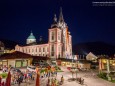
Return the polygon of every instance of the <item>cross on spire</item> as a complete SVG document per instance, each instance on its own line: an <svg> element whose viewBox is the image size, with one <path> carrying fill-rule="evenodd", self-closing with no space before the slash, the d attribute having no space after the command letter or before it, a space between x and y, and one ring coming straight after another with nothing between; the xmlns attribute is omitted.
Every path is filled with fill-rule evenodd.
<svg viewBox="0 0 115 86"><path fill-rule="evenodd" d="M59 18L59 22L64 22L63 14L62 11L62 7L60 7L60 13Z"/></svg>

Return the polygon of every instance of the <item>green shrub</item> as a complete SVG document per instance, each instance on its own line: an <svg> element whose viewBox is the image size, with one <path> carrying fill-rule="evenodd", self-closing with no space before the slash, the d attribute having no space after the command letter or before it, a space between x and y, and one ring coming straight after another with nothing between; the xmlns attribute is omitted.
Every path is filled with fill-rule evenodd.
<svg viewBox="0 0 115 86"><path fill-rule="evenodd" d="M4 73L0 74L2 77L3 78L7 78L8 73L7 75L7 73Z"/></svg>
<svg viewBox="0 0 115 86"><path fill-rule="evenodd" d="M39 72L42 73L46 71L43 69Z"/></svg>
<svg viewBox="0 0 115 86"><path fill-rule="evenodd" d="M61 70L60 66L59 68L58 66L58 70Z"/></svg>
<svg viewBox="0 0 115 86"><path fill-rule="evenodd" d="M57 70L61 70L61 68L57 66L55 66L56 71Z"/></svg>
<svg viewBox="0 0 115 86"><path fill-rule="evenodd" d="M114 83L115 83L115 80L110 81Z"/></svg>
<svg viewBox="0 0 115 86"><path fill-rule="evenodd" d="M107 74L105 73L101 73L97 75L100 76L98 77L105 79L107 79Z"/></svg>

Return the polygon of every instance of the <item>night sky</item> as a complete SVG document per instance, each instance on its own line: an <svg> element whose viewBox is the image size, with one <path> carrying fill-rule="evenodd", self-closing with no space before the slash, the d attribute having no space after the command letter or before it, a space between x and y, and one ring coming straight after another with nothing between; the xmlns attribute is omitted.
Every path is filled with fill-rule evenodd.
<svg viewBox="0 0 115 86"><path fill-rule="evenodd" d="M115 44L115 6L93 6L92 1L92 0L36 0L37 1L31 0L8 0L10 1L1 0L0 3L0 38L12 40L17 42L25 44L26 43L26 39L29 35L32 29L32 31L38 41L39 39L40 38L38 37L43 36L43 39L46 40L48 39L48 30L53 22L54 13L55 14L59 17L59 11L61 6L63 10L64 19L68 26L70 31L73 38L73 44L77 43L90 42L100 41L112 44ZM100 1L98 0L93 0L94 1ZM105 0L108 1L110 0Z"/></svg>

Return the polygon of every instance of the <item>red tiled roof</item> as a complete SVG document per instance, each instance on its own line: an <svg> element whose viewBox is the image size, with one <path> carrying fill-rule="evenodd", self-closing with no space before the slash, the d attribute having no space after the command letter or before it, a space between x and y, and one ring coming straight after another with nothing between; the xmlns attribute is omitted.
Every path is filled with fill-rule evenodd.
<svg viewBox="0 0 115 86"><path fill-rule="evenodd" d="M48 57L38 56L32 56L29 54L23 53L18 51L14 51L16 52L4 54L0 56L0 59L17 59L21 58L19 59L28 58L33 58L35 60L48 60L49 58Z"/></svg>
<svg viewBox="0 0 115 86"><path fill-rule="evenodd" d="M32 56L28 54L17 51L14 51L16 52L4 54L0 56L0 59L9 59L22 58L32 58Z"/></svg>

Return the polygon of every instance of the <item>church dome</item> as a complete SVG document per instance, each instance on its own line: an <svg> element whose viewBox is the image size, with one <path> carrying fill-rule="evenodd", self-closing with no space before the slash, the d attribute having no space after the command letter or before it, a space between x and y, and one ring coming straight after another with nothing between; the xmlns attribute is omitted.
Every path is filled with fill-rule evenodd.
<svg viewBox="0 0 115 86"><path fill-rule="evenodd" d="M29 37L26 39L36 39L32 32L31 32Z"/></svg>

